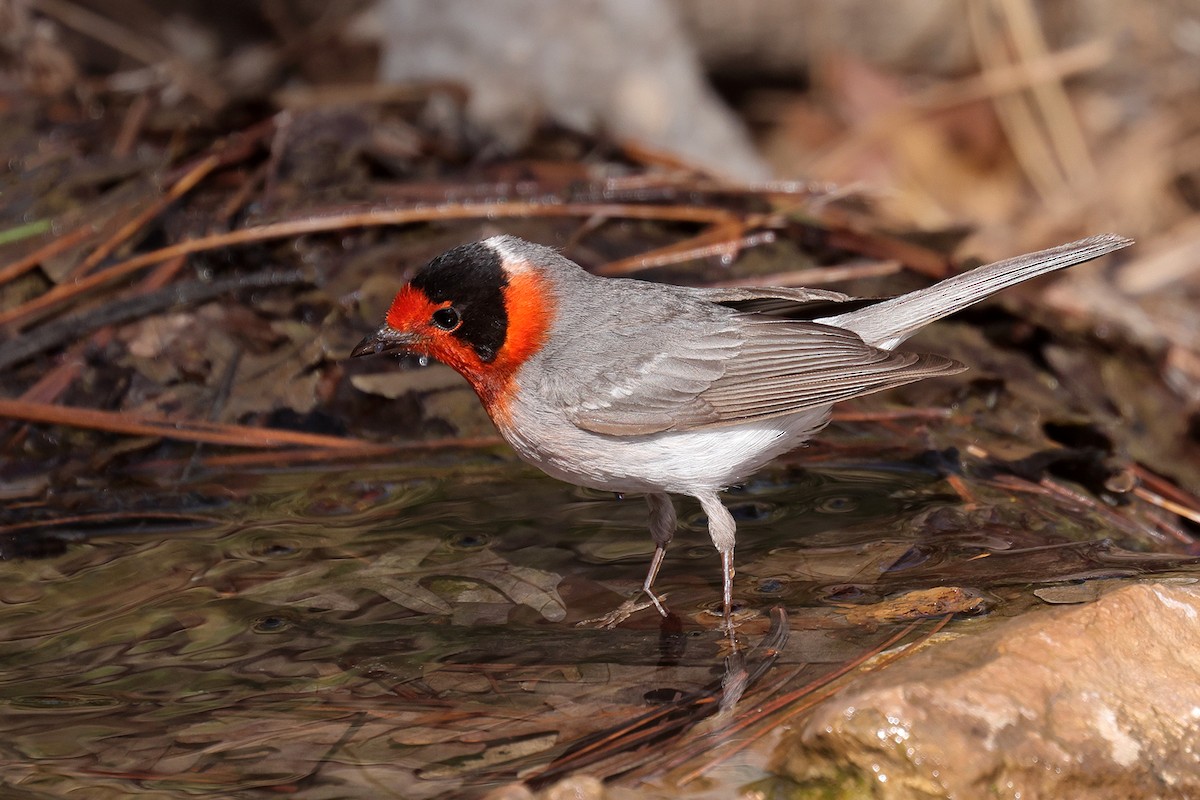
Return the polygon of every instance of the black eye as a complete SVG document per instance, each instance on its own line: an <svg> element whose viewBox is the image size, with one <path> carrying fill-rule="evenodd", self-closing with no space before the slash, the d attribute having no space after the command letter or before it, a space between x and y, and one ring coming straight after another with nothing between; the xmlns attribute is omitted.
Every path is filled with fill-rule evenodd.
<svg viewBox="0 0 1200 800"><path fill-rule="evenodd" d="M452 307L445 307L434 312L432 316L432 321L434 325L441 329L448 331L452 331L458 327L461 323L461 318L458 312Z"/></svg>

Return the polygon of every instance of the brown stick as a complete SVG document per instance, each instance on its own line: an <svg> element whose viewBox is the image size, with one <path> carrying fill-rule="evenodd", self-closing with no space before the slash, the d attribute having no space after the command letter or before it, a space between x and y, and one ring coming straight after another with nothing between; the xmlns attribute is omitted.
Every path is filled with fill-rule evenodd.
<svg viewBox="0 0 1200 800"><path fill-rule="evenodd" d="M0 417L28 422L104 431L131 435L156 436L178 440L256 448L272 448L292 446L304 446L337 449L355 449L365 453L377 448L380 453L391 452L390 447L354 439L292 431L229 424L141 417L122 413L0 398Z"/></svg>
<svg viewBox="0 0 1200 800"><path fill-rule="evenodd" d="M632 219L651 219L714 224L728 220L732 212L714 208L681 206L640 206L624 204L548 204L535 202L462 204L397 209L383 208L288 220L252 228L200 237L136 256L102 271L94 273L71 284L59 285L27 303L0 314L0 325L13 324L21 328L57 304L66 302L145 267L171 258L219 248L302 235L363 227L411 224L436 220L535 216L558 217L598 215Z"/></svg>
<svg viewBox="0 0 1200 800"><path fill-rule="evenodd" d="M172 203L184 195L193 188L219 165L221 159L214 154L203 159L181 178L172 185L170 189L124 225L112 236L98 247L85 259L72 270L69 277L74 278L88 274L94 267L105 259L118 247L139 231L151 220L160 214Z"/></svg>
<svg viewBox="0 0 1200 800"><path fill-rule="evenodd" d="M9 264L0 269L0 285L29 271L45 260L51 258L96 234L95 228L90 224L85 224L69 232L50 241L45 245Z"/></svg>

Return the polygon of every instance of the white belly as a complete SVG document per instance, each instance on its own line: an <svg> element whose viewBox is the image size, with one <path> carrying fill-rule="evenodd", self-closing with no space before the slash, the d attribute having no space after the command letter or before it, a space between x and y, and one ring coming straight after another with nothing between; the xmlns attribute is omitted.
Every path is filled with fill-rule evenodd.
<svg viewBox="0 0 1200 800"><path fill-rule="evenodd" d="M537 424L523 424L518 430L502 426L500 431L523 459L561 480L603 490L619 492L668 492L690 494L705 490L719 490L748 477L775 457L801 444L828 422L828 409L812 409L793 415L744 424L640 436L610 436L583 431L557 415L517 414L516 418L528 423L537 418Z"/></svg>

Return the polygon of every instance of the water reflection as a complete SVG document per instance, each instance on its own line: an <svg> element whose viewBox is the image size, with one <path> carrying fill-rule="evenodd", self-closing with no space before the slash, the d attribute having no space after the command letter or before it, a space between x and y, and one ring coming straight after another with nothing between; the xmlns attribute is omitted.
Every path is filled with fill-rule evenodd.
<svg viewBox="0 0 1200 800"><path fill-rule="evenodd" d="M163 491L174 522L162 526L142 500L101 524L43 522L29 530L58 540L62 547L0 562L0 715L4 722L4 782L35 797L87 786L88 798L247 796L267 787L302 797L420 798L469 794L545 762L591 733L719 683L724 670L723 641L710 608L719 595L720 570L698 510L686 500L678 505L684 523L658 581L674 614L666 628L655 613L644 612L613 632L574 627L573 622L602 614L638 590L651 552L643 502L578 490L512 467L487 465L429 477L398 467L206 475L184 493ZM1001 488L974 485L975 503L967 508L932 469L894 465L774 471L729 495L739 522L737 591L745 638L766 636L771 606L788 608L793 633L779 664L813 671L856 657L891 630L888 618L866 626L845 612L903 592L949 584L984 593L1013 610L1034 583L1168 568L1181 559L1137 553L1138 541L1114 540L1105 520L1041 496L1014 503ZM111 508L121 509L121 487L110 488Z"/></svg>

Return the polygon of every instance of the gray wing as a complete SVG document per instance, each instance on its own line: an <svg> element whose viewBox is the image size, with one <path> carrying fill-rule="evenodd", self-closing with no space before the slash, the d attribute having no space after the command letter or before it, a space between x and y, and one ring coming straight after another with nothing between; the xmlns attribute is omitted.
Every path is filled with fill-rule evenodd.
<svg viewBox="0 0 1200 800"><path fill-rule="evenodd" d="M619 365L575 386L570 397L558 396L573 423L583 429L610 435L638 435L703 428L767 419L825 406L936 375L955 374L966 367L940 356L893 352L869 346L851 331L821 324L730 314L728 326L698 326L709 332L628 347Z"/></svg>
<svg viewBox="0 0 1200 800"><path fill-rule="evenodd" d="M685 291L709 302L716 303L751 303L759 301L780 301L791 304L802 305L814 302L839 302L853 299L844 293L829 290L801 287L757 287L737 286L735 287L703 287L689 288Z"/></svg>
<svg viewBox="0 0 1200 800"><path fill-rule="evenodd" d="M842 313L858 308L866 304L875 304L877 300L861 300L836 291L799 287L697 287L684 290L698 299L724 306L737 311L780 318L812 320L818 317Z"/></svg>

